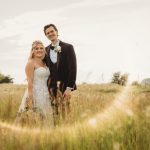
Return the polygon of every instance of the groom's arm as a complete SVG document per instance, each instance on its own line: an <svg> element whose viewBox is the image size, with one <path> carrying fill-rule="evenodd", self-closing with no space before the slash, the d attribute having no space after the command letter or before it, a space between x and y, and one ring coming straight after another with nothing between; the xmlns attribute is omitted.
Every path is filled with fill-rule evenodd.
<svg viewBox="0 0 150 150"><path fill-rule="evenodd" d="M68 72L69 70L68 75L68 76L67 89L68 89L72 90L74 87L76 80L77 68L76 55L74 49L75 48L71 45L68 46L67 56L68 70L69 68Z"/></svg>

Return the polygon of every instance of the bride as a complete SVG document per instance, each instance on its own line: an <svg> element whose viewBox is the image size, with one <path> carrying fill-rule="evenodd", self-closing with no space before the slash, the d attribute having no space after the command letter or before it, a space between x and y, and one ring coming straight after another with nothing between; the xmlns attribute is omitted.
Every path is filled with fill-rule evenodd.
<svg viewBox="0 0 150 150"><path fill-rule="evenodd" d="M50 73L49 69L46 65L43 60L45 56L46 52L43 43L40 41L34 41L32 45L32 47L28 61L25 68L27 79L28 84L27 89L23 97L21 104L19 108L18 114L21 114L28 111L29 110L39 110L45 118L49 118L51 120L51 124L53 124L53 118L51 105L50 100L50 96L48 90L47 83Z"/></svg>

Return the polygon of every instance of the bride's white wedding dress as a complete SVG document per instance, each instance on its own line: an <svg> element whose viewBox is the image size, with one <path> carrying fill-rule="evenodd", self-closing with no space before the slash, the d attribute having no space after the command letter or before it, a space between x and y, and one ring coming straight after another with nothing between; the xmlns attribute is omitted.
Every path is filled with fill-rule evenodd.
<svg viewBox="0 0 150 150"><path fill-rule="evenodd" d="M50 74L49 68L47 67L39 67L34 70L33 85L33 106L34 108L38 108L45 116L52 119L53 118L52 109L50 101L50 96L48 91L47 82L48 78ZM28 90L26 89L25 93L22 100L21 105L20 105L18 113L20 113L26 111L26 99L28 95Z"/></svg>

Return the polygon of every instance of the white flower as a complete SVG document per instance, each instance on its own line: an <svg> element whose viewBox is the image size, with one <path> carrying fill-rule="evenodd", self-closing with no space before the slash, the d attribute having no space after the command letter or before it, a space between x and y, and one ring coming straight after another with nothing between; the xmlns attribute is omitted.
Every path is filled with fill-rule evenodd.
<svg viewBox="0 0 150 150"><path fill-rule="evenodd" d="M59 45L54 48L55 52L59 52L60 54L61 50L61 47Z"/></svg>

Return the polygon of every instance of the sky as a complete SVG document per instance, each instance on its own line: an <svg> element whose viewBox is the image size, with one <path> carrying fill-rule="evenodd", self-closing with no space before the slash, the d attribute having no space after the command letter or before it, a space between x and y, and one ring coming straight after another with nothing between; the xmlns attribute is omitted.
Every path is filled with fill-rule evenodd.
<svg viewBox="0 0 150 150"><path fill-rule="evenodd" d="M25 0L19 1L20 0L7 1L9 0L1 1L0 10L0 72L6 75L10 75L14 80L15 83L20 84L26 83L26 77L24 69L30 52L32 42L35 40L41 40L45 46L49 45L50 43L43 33L43 27L48 24L52 23L57 26L59 33L59 39L64 42L71 43L74 47L77 59L77 83L79 84L84 82L91 83L96 83L111 82L112 74L119 71L123 74L128 73L130 82L136 80L140 81L145 78L150 78L150 56L150 0L54 0L45 0L41 1L31 0Z"/></svg>

